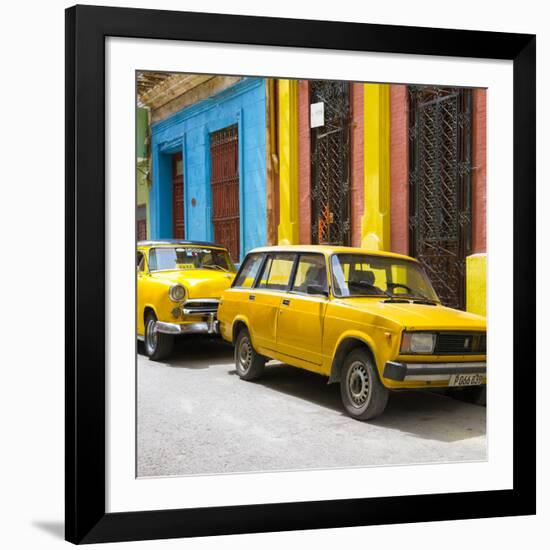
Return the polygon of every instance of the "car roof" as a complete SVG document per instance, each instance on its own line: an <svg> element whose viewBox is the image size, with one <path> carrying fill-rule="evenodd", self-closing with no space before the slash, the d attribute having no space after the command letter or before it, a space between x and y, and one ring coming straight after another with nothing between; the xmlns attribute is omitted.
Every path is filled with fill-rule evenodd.
<svg viewBox="0 0 550 550"><path fill-rule="evenodd" d="M137 244L138 247L165 246L183 245L184 246L194 246L213 247L222 249L227 250L224 246L213 242L203 241L182 240L178 239L163 239L161 240L152 240L138 241Z"/></svg>
<svg viewBox="0 0 550 550"><path fill-rule="evenodd" d="M406 255L391 252L344 246L322 245L279 245L275 246L260 247L249 251L249 253L282 252L291 252L295 253L302 252L313 252L322 253L327 255L341 253L341 254L350 253L375 255L380 256L397 258L406 260L417 261L416 259Z"/></svg>

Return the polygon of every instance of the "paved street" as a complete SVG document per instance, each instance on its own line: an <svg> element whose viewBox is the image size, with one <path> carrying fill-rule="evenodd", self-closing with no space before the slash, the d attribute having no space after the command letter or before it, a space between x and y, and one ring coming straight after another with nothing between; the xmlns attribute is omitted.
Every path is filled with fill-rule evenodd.
<svg viewBox="0 0 550 550"><path fill-rule="evenodd" d="M342 412L338 385L327 385L325 378L280 364L268 367L264 378L256 382L242 382L235 373L232 348L219 340L193 337L179 340L169 363L152 362L140 352L138 359L138 476L157 476L301 469L435 462L482 460L486 459L486 409L432 393L416 391L392 394L384 415L367 423L352 420Z"/></svg>

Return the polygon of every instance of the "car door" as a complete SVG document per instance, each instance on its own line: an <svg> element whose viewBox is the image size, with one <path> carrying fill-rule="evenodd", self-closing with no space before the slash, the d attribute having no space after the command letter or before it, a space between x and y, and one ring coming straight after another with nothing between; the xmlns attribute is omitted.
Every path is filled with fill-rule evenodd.
<svg viewBox="0 0 550 550"><path fill-rule="evenodd" d="M299 256L292 284L288 291L283 295L279 306L276 343L278 351L287 355L318 365L322 365L322 347L324 318L328 301L328 285L326 259L324 255L306 253Z"/></svg>
<svg viewBox="0 0 550 550"><path fill-rule="evenodd" d="M296 255L292 253L270 253L265 259L260 276L253 290L249 295L249 305L252 339L255 347L270 350L276 349L276 337L278 312L282 294L288 290L294 261Z"/></svg>
<svg viewBox="0 0 550 550"><path fill-rule="evenodd" d="M230 289L224 292L220 301L220 306L218 310L218 319L220 322L220 329L227 339L233 338L233 325L236 319L243 318L250 320L252 312L253 301L250 300L250 295L255 293L253 286L264 260L265 254L261 253L249 253L245 258ZM253 330L253 326L249 326L251 334Z"/></svg>
<svg viewBox="0 0 550 550"><path fill-rule="evenodd" d="M137 310L136 329L138 335L144 335L144 326L143 311L144 307L143 290L143 283L146 267L145 262L146 262L144 253L141 251L137 251L136 263L137 295Z"/></svg>

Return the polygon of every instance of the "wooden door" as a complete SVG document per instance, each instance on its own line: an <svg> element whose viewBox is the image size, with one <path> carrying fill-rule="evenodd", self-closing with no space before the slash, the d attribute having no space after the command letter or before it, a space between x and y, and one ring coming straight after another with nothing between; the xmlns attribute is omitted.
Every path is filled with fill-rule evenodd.
<svg viewBox="0 0 550 550"><path fill-rule="evenodd" d="M177 239L185 239L184 211L184 196L183 173L183 162L182 153L177 153L172 156L172 193L173 215L173 237Z"/></svg>
<svg viewBox="0 0 550 550"><path fill-rule="evenodd" d="M240 254L240 217L239 194L239 166L238 143L238 127L235 125L210 134L211 168L212 212L212 219L214 231L214 241L225 246L228 250L233 261L238 262Z"/></svg>

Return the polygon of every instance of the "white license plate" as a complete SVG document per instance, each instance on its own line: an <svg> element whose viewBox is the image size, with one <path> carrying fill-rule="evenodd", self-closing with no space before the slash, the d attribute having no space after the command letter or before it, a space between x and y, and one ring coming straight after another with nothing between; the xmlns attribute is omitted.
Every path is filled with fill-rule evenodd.
<svg viewBox="0 0 550 550"><path fill-rule="evenodd" d="M456 374L451 376L449 382L449 386L468 386L481 385L483 378L481 374Z"/></svg>

